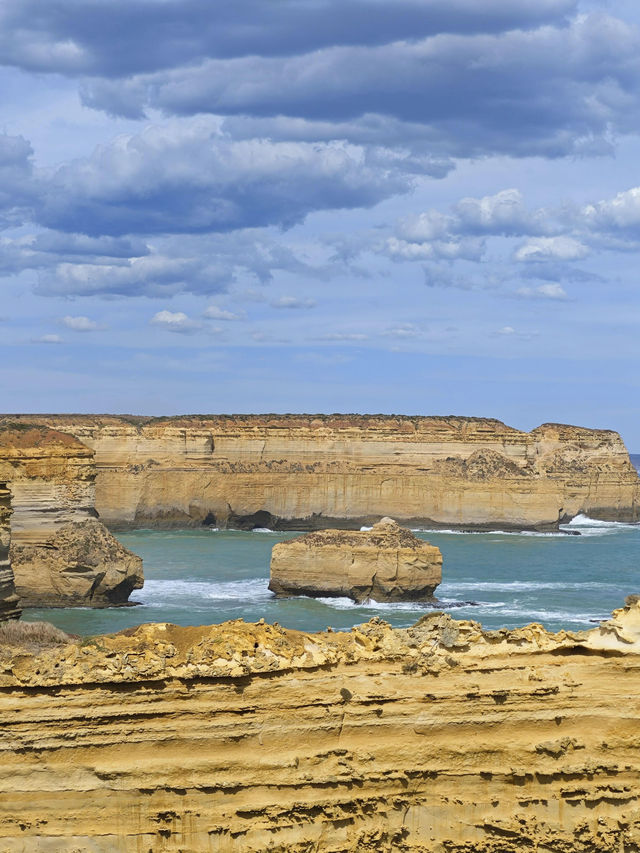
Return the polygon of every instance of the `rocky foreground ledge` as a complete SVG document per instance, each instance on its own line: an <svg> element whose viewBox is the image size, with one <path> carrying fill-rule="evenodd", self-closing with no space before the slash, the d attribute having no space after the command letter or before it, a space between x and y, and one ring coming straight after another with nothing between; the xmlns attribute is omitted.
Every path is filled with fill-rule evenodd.
<svg viewBox="0 0 640 853"><path fill-rule="evenodd" d="M483 631L478 624L431 612L411 628L398 630L377 619L344 633L304 634L273 625L232 622L217 626L182 628L161 623L81 642L12 622L0 629L0 851L174 851L371 853L521 853L522 849L558 853L628 853L640 850L640 760L637 715L640 698L640 605L633 600L593 631L548 633L539 624L512 631Z"/></svg>

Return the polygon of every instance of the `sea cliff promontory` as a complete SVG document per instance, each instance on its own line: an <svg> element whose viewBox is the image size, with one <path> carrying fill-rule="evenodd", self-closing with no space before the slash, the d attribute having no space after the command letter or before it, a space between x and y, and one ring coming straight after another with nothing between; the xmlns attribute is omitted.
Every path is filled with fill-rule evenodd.
<svg viewBox="0 0 640 853"><path fill-rule="evenodd" d="M124 548L97 518L95 506L95 487L96 471L93 450L70 434L39 425L9 423L0 428L0 479L9 485L12 500L10 560L16 590L22 605L61 606L103 606L126 603L131 590L143 586L142 560Z"/></svg>
<svg viewBox="0 0 640 853"><path fill-rule="evenodd" d="M10 560L10 553L11 531L10 520L12 511L11 506L11 494L5 483L0 483L0 622L12 619L19 618L21 611L17 594L15 589L14 576Z"/></svg>
<svg viewBox="0 0 640 853"><path fill-rule="evenodd" d="M191 416L168 418L64 415L7 416L7 420L38 423L70 434L95 452L97 511L109 527L183 527L196 525L309 529L368 526L386 514L407 525L485 529L552 529L580 513L607 520L634 521L640 517L640 480L618 433L547 423L527 433L486 418L355 415L317 415Z"/></svg>
<svg viewBox="0 0 640 853"><path fill-rule="evenodd" d="M346 633L306 634L274 625L233 622L207 627L182 627L161 623L82 641L52 637L39 630L0 644L0 849L4 853L186 851L226 853L520 853L524 850L569 853L634 853L640 849L640 758L637 747L637 708L640 703L640 606L633 600L593 631L549 633L536 623L516 630L483 631L478 624L431 612L411 628L394 629L377 618Z"/></svg>

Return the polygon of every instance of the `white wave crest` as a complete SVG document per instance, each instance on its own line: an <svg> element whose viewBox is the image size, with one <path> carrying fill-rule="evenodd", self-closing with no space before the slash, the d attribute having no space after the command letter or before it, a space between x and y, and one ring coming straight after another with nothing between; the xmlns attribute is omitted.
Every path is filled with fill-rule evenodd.
<svg viewBox="0 0 640 853"><path fill-rule="evenodd" d="M548 590L561 590L598 589L605 588L610 585L599 582L557 582L509 581L505 582L461 581L449 581L442 584L438 589L440 594L450 593L454 595L464 591L497 591L514 592Z"/></svg>
<svg viewBox="0 0 640 853"><path fill-rule="evenodd" d="M268 580L264 578L227 582L211 582L180 580L147 580L138 597L144 605L155 607L197 607L198 599L204 603L219 601L236 601L241 604L264 602L271 599L271 594L268 589Z"/></svg>
<svg viewBox="0 0 640 853"><path fill-rule="evenodd" d="M613 521L607 521L598 519L594 519L584 514L578 514L566 525L562 526L568 528L600 528L623 529L640 529L640 523L629 523Z"/></svg>
<svg viewBox="0 0 640 853"><path fill-rule="evenodd" d="M411 528L412 532L416 533L433 534L440 534L466 536L486 536L490 535L495 536L519 537L521 536L532 537L555 538L567 538L567 534L562 532L522 531L513 531L493 530L479 531L448 529L439 529Z"/></svg>

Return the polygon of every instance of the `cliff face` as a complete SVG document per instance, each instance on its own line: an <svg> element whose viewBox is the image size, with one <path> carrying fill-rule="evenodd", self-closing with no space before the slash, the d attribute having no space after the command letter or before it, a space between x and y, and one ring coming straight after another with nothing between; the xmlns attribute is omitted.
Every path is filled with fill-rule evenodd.
<svg viewBox="0 0 640 853"><path fill-rule="evenodd" d="M327 530L311 533L274 545L271 556L269 589L281 596L299 595L318 596L346 596L359 603L371 599L378 601L419 601L432 600L434 591L442 580L442 556L439 549L421 540L389 518L384 518L369 530L357 531Z"/></svg>
<svg viewBox="0 0 640 853"><path fill-rule="evenodd" d="M11 522L11 562L17 591L24 605L102 606L126 602L131 590L142 586L142 560L121 546L102 524L96 520L94 451L69 434L40 426L15 424L0 430L0 478L10 483L13 507Z"/></svg>
<svg viewBox="0 0 640 853"><path fill-rule="evenodd" d="M44 427L17 426L0 429L0 479L9 483L12 494L13 514L11 521L12 543L16 545L42 543L63 525L95 517L95 468L93 451L69 434Z"/></svg>
<svg viewBox="0 0 640 853"><path fill-rule="evenodd" d="M432 613L411 628L397 631L376 619L347 633L309 635L268 625L235 623L189 629L161 624L38 651L0 645L0 797L0 849L4 853L186 851L226 853L399 853L519 853L523 850L586 853L636 853L640 848L640 757L637 747L637 708L640 701L640 607L634 603L591 632L549 634L536 624L514 631L482 632L479 625Z"/></svg>
<svg viewBox="0 0 640 853"><path fill-rule="evenodd" d="M18 597L15 589L13 572L10 561L10 549L11 533L10 529L11 505L11 494L4 483L0 483L0 622L19 618L21 612Z"/></svg>
<svg viewBox="0 0 640 853"><path fill-rule="evenodd" d="M300 528L357 527L389 514L403 523L448 526L522 528L551 528L582 511L598 518L632 521L639 519L640 479L617 432L547 424L527 434L490 419L363 416L292 416L200 417L156 419L79 416L22 416L70 433L96 451L96 507L105 523L115 526L183 526L203 524Z"/></svg>

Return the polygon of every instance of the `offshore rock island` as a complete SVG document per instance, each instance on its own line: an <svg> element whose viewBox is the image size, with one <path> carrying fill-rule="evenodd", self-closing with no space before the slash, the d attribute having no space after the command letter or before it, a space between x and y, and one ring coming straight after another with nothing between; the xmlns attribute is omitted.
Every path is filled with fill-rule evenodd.
<svg viewBox="0 0 640 853"><path fill-rule="evenodd" d="M415 537L412 532L400 527L393 519L384 518L369 530L355 531L329 530L309 533L295 539L276 544L272 550L269 589L281 596L301 595L314 596L346 596L359 603L373 599L378 602L401 601L433 601L433 592L442 580L442 554L438 548Z"/></svg>
<svg viewBox="0 0 640 853"><path fill-rule="evenodd" d="M640 848L640 758L637 746L637 708L640 701L640 606L631 598L628 605L592 631L548 633L539 624L516 630L483 631L478 624L431 612L410 629L394 629L377 618L346 633L311 634L237 621L209 627L145 626L88 641L33 635L0 643L0 800L0 849L5 853L46 853L50 851L219 853L521 853L522 849L559 853L636 853Z"/></svg>
<svg viewBox="0 0 640 853"><path fill-rule="evenodd" d="M640 479L617 432L546 423L528 433L486 418L322 415L194 416L158 418L76 415L11 415L3 418L6 423L34 424L70 435L94 453L95 507L101 521L111 528L210 526L309 530L336 527L356 529L389 515L405 526L554 530L580 512L604 520L637 521L640 516Z"/></svg>

